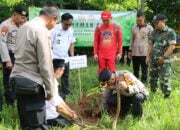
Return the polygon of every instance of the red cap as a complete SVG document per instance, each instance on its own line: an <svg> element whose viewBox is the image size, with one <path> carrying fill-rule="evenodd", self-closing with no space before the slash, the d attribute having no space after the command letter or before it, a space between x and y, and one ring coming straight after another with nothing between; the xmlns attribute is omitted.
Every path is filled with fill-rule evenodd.
<svg viewBox="0 0 180 130"><path fill-rule="evenodd" d="M104 20L108 20L112 18L111 12L109 11L103 11L101 14L101 19Z"/></svg>

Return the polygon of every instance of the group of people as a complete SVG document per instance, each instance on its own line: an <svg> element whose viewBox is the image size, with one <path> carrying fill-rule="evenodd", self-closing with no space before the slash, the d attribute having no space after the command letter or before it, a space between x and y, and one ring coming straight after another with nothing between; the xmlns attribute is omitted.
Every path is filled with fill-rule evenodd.
<svg viewBox="0 0 180 130"><path fill-rule="evenodd" d="M59 8L55 6L44 6L40 12L39 16L30 21L27 22L27 10L22 6L16 6L13 11L13 15L6 21L2 22L0 30L1 30L0 41L1 56L3 64L3 78L4 92L5 100L7 105L14 105L15 98L17 101L17 106L18 114L20 121L20 125L23 130L42 130L57 126L63 127L72 125L76 121L77 123L83 120L65 103L65 99L68 94L70 94L69 87L69 83L68 79L69 73L68 53L70 49L70 55L73 56L74 54L74 48L73 44L77 41L76 40L73 34L73 30L71 26L73 18L72 14L66 13L62 14L60 23L56 25L57 22L60 17ZM57 80L61 78L61 92L59 95L59 84Z"/></svg>
<svg viewBox="0 0 180 130"><path fill-rule="evenodd" d="M0 26L0 53L3 65L3 81L5 101L7 105L14 105L15 98L17 101L17 108L20 121L20 125L23 130L44 130L55 126L60 127L70 126L74 123L80 124L82 121L81 117L65 103L66 97L71 93L69 87L69 55L74 57L74 45L76 42L72 26L73 17L71 14L67 13L62 14L60 23L56 25L56 24L60 17L59 8L53 5L43 6L40 12L39 16L27 22L28 11L22 6L16 6L11 17L5 21ZM117 106L117 97L116 93L113 93L113 90L119 90L121 94L121 106L122 108L121 115L126 115L132 107L132 113L134 117L141 117L143 112L142 103L147 99L148 93L144 85L147 81L148 69L148 65L150 62L150 86L152 92L156 92L158 85L158 78L160 78L160 84L165 98L170 96L171 89L169 81L170 74L171 72L170 55L175 47L176 41L176 35L173 29L166 26L166 16L159 14L153 17L154 29L145 22L145 16L142 12L137 14L137 25L132 30L132 35L130 47L128 54L130 59L132 56L134 75L126 70L116 71L116 62L120 60L122 56L122 48L123 44L122 39L122 31L120 26L111 22L112 16L109 11L102 11L101 16L102 24L98 25L95 30L94 37L94 58L98 63L99 68L98 70L100 85L102 88L102 96L100 110L106 110L110 106ZM139 69L141 65L142 75L141 80L139 80ZM60 94L58 89L59 87L58 79L61 79Z"/></svg>
<svg viewBox="0 0 180 130"><path fill-rule="evenodd" d="M133 117L141 117L143 112L142 103L147 99L148 93L146 89L144 84L146 84L148 80L148 66L150 63L150 72L149 76L150 80L150 86L151 92L155 93L158 87L158 81L159 79L161 89L164 95L164 98L169 98L171 91L170 79L171 69L170 56L175 48L176 40L176 34L174 30L170 28L166 25L167 18L162 14L158 14L154 16L152 22L154 29L151 25L147 24L144 13L140 12L137 13L137 23L132 29L132 34L131 38L130 47L128 51L128 58L132 60L134 75L130 71L124 70L116 71L116 63L122 56L122 32L120 26L116 25L117 24L111 22L112 17L110 11L103 11L101 14L102 24L96 27L94 38L94 58L97 62L98 60L99 70L98 69L100 85L102 88L102 96L101 101L100 110L106 110L113 106L117 106L117 93L113 90L120 91L121 103L121 114L123 118L131 109ZM140 67L142 72L140 77L139 73ZM97 111L93 114L99 114L99 111Z"/></svg>

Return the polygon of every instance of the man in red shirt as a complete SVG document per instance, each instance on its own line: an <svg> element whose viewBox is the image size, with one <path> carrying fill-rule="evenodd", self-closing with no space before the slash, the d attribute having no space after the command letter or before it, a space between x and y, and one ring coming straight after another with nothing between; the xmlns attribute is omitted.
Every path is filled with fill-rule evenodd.
<svg viewBox="0 0 180 130"><path fill-rule="evenodd" d="M98 73L100 73L104 68L108 68L111 71L115 71L116 69L115 64L115 60L120 60L122 53L122 32L120 26L115 24L111 22L112 16L110 12L108 11L103 11L101 14L101 18L103 23L96 27L94 37L94 58L97 62L98 60L99 68Z"/></svg>

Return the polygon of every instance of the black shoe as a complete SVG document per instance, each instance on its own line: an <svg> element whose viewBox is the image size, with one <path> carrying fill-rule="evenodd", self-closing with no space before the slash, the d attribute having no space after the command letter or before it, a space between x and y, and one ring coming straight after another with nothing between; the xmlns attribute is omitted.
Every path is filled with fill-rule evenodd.
<svg viewBox="0 0 180 130"><path fill-rule="evenodd" d="M170 93L166 93L168 94L164 94L164 98L169 98L170 97Z"/></svg>
<svg viewBox="0 0 180 130"><path fill-rule="evenodd" d="M130 67L130 64L127 64L128 67Z"/></svg>
<svg viewBox="0 0 180 130"><path fill-rule="evenodd" d="M15 107L15 106L14 102L12 102L6 101L6 105L9 107Z"/></svg>
<svg viewBox="0 0 180 130"><path fill-rule="evenodd" d="M151 92L156 93L157 89L156 88L152 88L151 86Z"/></svg>
<svg viewBox="0 0 180 130"><path fill-rule="evenodd" d="M125 63L120 63L121 66L125 65L123 64Z"/></svg>
<svg viewBox="0 0 180 130"><path fill-rule="evenodd" d="M132 64L127 62L126 64L128 65L126 66L130 66Z"/></svg>

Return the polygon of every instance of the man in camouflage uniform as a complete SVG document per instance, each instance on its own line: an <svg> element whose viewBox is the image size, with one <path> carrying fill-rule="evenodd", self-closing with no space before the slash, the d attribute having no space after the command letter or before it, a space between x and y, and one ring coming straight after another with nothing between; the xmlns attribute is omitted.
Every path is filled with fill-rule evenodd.
<svg viewBox="0 0 180 130"><path fill-rule="evenodd" d="M6 102L8 105L13 104L14 100L14 95L12 91L9 87L9 78L14 62L15 58L14 57L14 53L16 37L17 32L20 26L26 21L27 17L27 12L25 8L26 7L20 6L16 6L13 11L13 12L12 16L8 19L2 22L2 23L0 26L0 54L2 59L3 67L3 83L5 94L4 92Z"/></svg>
<svg viewBox="0 0 180 130"><path fill-rule="evenodd" d="M152 92L156 92L158 85L158 78L159 78L162 91L164 94L164 98L166 98L170 96L171 88L169 80L171 72L171 68L170 57L171 54L175 48L176 40L176 34L174 30L165 25L166 19L166 17L165 16L161 14L157 14L156 17L155 15L152 22L154 23L155 29L152 33L150 39L151 41L149 45L148 52L146 60L147 65L148 64L150 60L150 84L151 90Z"/></svg>

